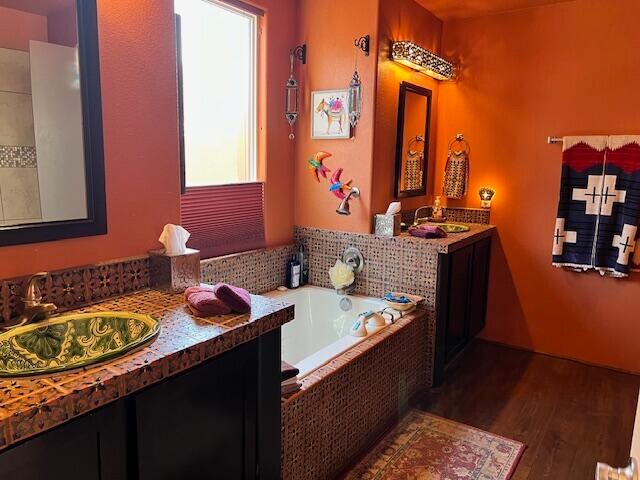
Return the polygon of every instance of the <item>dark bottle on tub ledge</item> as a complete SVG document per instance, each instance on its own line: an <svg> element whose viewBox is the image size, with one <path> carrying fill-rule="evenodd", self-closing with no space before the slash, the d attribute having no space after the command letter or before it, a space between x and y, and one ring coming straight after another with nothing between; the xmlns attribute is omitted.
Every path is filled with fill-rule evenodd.
<svg viewBox="0 0 640 480"><path fill-rule="evenodd" d="M290 289L295 289L300 286L301 272L301 265L294 254L291 259L287 266L286 287Z"/></svg>

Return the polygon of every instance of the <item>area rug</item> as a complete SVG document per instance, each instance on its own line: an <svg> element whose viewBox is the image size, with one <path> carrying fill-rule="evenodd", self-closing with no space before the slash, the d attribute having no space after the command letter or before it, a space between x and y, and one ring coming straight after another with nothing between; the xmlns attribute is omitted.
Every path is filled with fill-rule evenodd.
<svg viewBox="0 0 640 480"><path fill-rule="evenodd" d="M524 444L462 424L413 409L409 415L376 446L345 478L351 480L502 480L510 479L525 448Z"/></svg>

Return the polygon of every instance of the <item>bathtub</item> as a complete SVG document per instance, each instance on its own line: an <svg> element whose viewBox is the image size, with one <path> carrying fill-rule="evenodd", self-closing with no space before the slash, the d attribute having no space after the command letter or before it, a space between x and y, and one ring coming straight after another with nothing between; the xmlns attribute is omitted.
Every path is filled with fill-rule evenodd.
<svg viewBox="0 0 640 480"><path fill-rule="evenodd" d="M268 292L266 296L286 301L295 305L295 319L282 327L282 359L300 369L299 379L303 378L341 354L388 326L392 322L389 315L385 326L377 327L367 325L368 337L354 337L349 334L350 329L360 314L369 311L380 311L387 306L381 299L356 295L340 296L333 290L312 286L306 286L293 290ZM388 310L389 314L394 316L394 321L400 316L397 312Z"/></svg>

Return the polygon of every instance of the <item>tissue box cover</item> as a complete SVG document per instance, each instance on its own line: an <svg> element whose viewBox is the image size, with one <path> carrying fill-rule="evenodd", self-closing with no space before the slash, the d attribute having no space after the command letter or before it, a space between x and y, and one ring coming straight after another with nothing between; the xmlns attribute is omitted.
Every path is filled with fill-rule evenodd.
<svg viewBox="0 0 640 480"><path fill-rule="evenodd" d="M166 291L173 293L183 293L188 287L200 284L200 250L188 249L184 254L167 256L163 250L149 251L150 262L151 287L155 289Z"/></svg>
<svg viewBox="0 0 640 480"><path fill-rule="evenodd" d="M389 237L396 236L400 235L401 229L401 214L395 214L391 215L383 214L376 214L375 217L375 235L378 236Z"/></svg>

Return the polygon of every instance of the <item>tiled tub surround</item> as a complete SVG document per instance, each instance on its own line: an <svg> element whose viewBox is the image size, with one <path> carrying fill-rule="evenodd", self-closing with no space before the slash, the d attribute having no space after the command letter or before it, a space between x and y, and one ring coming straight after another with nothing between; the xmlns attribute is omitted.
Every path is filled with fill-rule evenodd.
<svg viewBox="0 0 640 480"><path fill-rule="evenodd" d="M427 376L431 380L435 345L435 314L438 265L438 254L453 252L493 233L495 227L490 225L468 224L470 231L451 235L443 239L422 239L413 237L405 233L397 237L378 237L368 234L358 234L311 228L296 227L295 234L296 240L305 244L310 268L310 284L332 289L327 272L347 246L355 246L361 250L365 259L364 270L356 276L356 293L374 297L381 297L386 291L400 291L425 297L425 309L427 317L427 331L423 341L428 355Z"/></svg>
<svg viewBox="0 0 640 480"><path fill-rule="evenodd" d="M345 352L303 379L301 391L282 402L282 472L284 480L311 480L334 477L347 467L406 411L411 397L429 384L426 372L428 354L424 347L424 339L427 335L427 311L419 309L407 315Z"/></svg>
<svg viewBox="0 0 640 480"><path fill-rule="evenodd" d="M121 311L153 315L161 321L162 330L155 342L136 352L106 363L77 371L40 378L0 379L0 450L21 441L199 364L235 347L282 326L293 318L293 306L257 296L252 296L252 313L245 315L228 315L204 319L193 316L184 305L183 295L146 290L78 310L82 312Z"/></svg>

